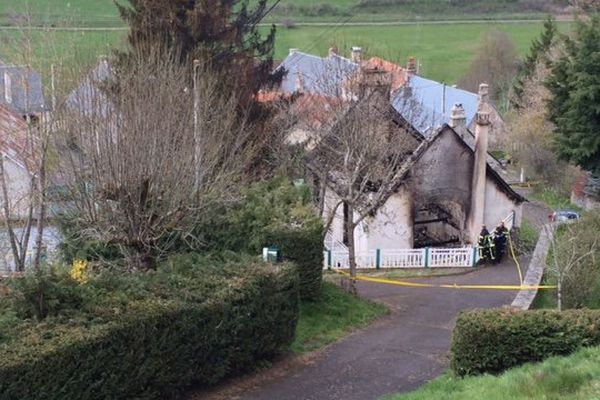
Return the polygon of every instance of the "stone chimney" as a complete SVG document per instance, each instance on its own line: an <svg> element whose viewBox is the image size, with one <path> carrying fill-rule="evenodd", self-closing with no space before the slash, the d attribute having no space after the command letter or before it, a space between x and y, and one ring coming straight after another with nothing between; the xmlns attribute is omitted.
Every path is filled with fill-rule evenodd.
<svg viewBox="0 0 600 400"><path fill-rule="evenodd" d="M416 75L417 70L416 61L415 57L412 57L412 56L408 58L407 66L406 70L409 77L415 75Z"/></svg>
<svg viewBox="0 0 600 400"><path fill-rule="evenodd" d="M451 110L449 125L457 133L462 137L467 133L467 128L465 111L463 105L459 103L455 103Z"/></svg>
<svg viewBox="0 0 600 400"><path fill-rule="evenodd" d="M353 46L351 52L351 60L355 63L361 63L362 59L362 48L357 46Z"/></svg>
<svg viewBox="0 0 600 400"><path fill-rule="evenodd" d="M478 105L481 104L485 103L485 104L489 103L489 85L485 83L481 83L479 86L478 97Z"/></svg>
<svg viewBox="0 0 600 400"><path fill-rule="evenodd" d="M378 69L372 69L362 68L360 72L359 81L359 91L358 96L360 100L369 97L371 97L373 101L378 103L381 102L381 105L389 106L392 78L390 73L386 71Z"/></svg>
<svg viewBox="0 0 600 400"><path fill-rule="evenodd" d="M7 103L11 104L13 99L12 92L12 84L11 77L8 71L4 71L4 98L6 102Z"/></svg>
<svg viewBox="0 0 600 400"><path fill-rule="evenodd" d="M304 80L301 74L296 67L295 76L295 88L294 86L295 92L300 93L304 92Z"/></svg>
<svg viewBox="0 0 600 400"><path fill-rule="evenodd" d="M337 46L334 46L330 47L328 52L328 56L331 57L338 55L338 50Z"/></svg>
<svg viewBox="0 0 600 400"><path fill-rule="evenodd" d="M469 237L472 244L476 244L479 233L484 223L486 174L487 160L488 139L490 120L490 109L488 104L485 100L487 95L487 85L483 84L480 87L480 98L478 104L478 110L475 117L475 137L474 160L472 182L471 204L468 221Z"/></svg>

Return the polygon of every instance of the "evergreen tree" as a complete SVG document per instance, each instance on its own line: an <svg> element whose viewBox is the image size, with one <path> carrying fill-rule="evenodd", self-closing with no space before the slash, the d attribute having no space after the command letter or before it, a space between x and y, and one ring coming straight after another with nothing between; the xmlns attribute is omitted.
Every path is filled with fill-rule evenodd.
<svg viewBox="0 0 600 400"><path fill-rule="evenodd" d="M264 38L259 31L259 24L268 11L267 0L258 0L252 10L248 6L249 0L127 0L125 4L117 4L121 17L129 24L130 30L128 37L130 48L128 53L121 54L122 63L136 51L147 51L155 46L165 47L175 52L183 63L196 59L207 64L224 77L223 83L236 93L243 105L247 105L252 96L264 85L274 80L271 75L275 34L275 26Z"/></svg>
<svg viewBox="0 0 600 400"><path fill-rule="evenodd" d="M549 15L544 24L543 31L539 38L535 38L532 42L529 52L519 67L512 89L512 94L510 100L511 106L517 109L522 107L521 103L523 95L525 82L532 76L539 62L544 62L549 68L550 62L549 53L555 43L558 36L557 26L553 17Z"/></svg>
<svg viewBox="0 0 600 400"><path fill-rule="evenodd" d="M547 86L551 93L551 98L548 104L548 117L556 126L555 148L559 156L597 174L600 173L600 16L594 16L587 22L577 20L574 38L565 41L565 52L561 58L554 63L551 74L547 82Z"/></svg>

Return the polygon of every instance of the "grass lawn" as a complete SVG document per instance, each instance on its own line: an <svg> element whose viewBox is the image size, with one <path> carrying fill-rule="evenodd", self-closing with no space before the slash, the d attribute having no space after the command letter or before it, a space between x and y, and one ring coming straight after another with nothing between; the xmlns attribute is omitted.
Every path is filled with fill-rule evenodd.
<svg viewBox="0 0 600 400"><path fill-rule="evenodd" d="M550 208L554 210L565 209L569 209L577 211L582 211L582 209L576 205L572 204L569 197L565 195L560 193L556 190L548 188L541 188L533 191L530 195L530 197L536 200L540 201L544 203Z"/></svg>
<svg viewBox="0 0 600 400"><path fill-rule="evenodd" d="M529 220L523 219L520 230L519 239L520 250L526 252L531 252L534 250L538 240L540 232L532 224Z"/></svg>
<svg viewBox="0 0 600 400"><path fill-rule="evenodd" d="M486 375L461 379L453 377L448 373L434 380L412 393L386 397L385 400L481 400L507 400L536 399L543 400L573 400L596 399L600 398L600 348L589 348L580 351L568 357L553 357L540 364L532 364L512 369L499 376Z"/></svg>
<svg viewBox="0 0 600 400"><path fill-rule="evenodd" d="M13 31L0 30L0 60L13 64L29 64L45 78L45 84L49 82L51 64L56 65L59 84L64 86L68 90L79 84L81 79L81 69L85 70L96 63L99 55L110 55L113 49L121 45L124 38L124 32L106 31L31 31L24 33Z"/></svg>
<svg viewBox="0 0 600 400"><path fill-rule="evenodd" d="M280 5L267 17L267 21L280 22L285 19L292 19L296 21L336 21L349 15L353 15L353 21L406 21L429 20L503 19L538 19L546 17L544 10L527 10L517 1L512 0L506 1L472 0L467 7L460 2L451 2L443 0L394 1L384 0L281 0ZM118 26L122 24L113 0L3 0L0 4L0 24L14 24L14 14L28 12L37 20L74 26L93 26L97 27ZM127 4L127 0L118 0L123 4Z"/></svg>
<svg viewBox="0 0 600 400"><path fill-rule="evenodd" d="M319 349L339 339L353 330L366 326L376 318L386 313L387 309L384 305L355 297L351 295L332 283L324 282L320 299L314 302L303 302L300 307L300 314L295 339L291 347L291 352L305 352Z"/></svg>
<svg viewBox="0 0 600 400"><path fill-rule="evenodd" d="M298 48L307 53L325 55L332 44L337 45L341 52L348 54L352 45L361 45L367 55L377 55L397 62L404 65L409 56L417 57L421 66L420 74L425 77L451 84L457 83L467 69L476 50L482 34L489 29L497 29L509 33L521 55L526 52L532 39L538 35L541 29L541 23L529 23L501 24L490 23L486 24L456 24L384 26L346 26L342 27L320 26L305 26L292 29L279 27L276 40L275 57L280 60L286 57L290 48ZM92 32L70 31L57 32L33 32L32 37L34 60L32 64L37 68L47 69L52 62L56 64L82 62L87 63L98 55L110 53L110 49L121 44L125 36L125 31ZM14 31L0 31L0 59L14 63L21 63L18 53L22 47L15 43L20 34ZM561 23L560 28L564 31L568 30L570 23Z"/></svg>
<svg viewBox="0 0 600 400"><path fill-rule="evenodd" d="M486 24L460 24L377 26L347 26L342 28L310 27L300 27L292 29L279 28L276 46L276 58L280 59L286 57L290 48L298 48L302 51L323 56L327 54L328 48L334 44L348 56L351 45L362 46L367 55L377 55L404 65L409 56L415 56L421 65L420 74L425 77L454 85L462 76L468 67L477 48L483 33L492 29L506 32L511 38L520 54L524 54L529 48L532 39L540 34L542 23L488 23ZM570 23L559 24L562 31L568 31Z"/></svg>

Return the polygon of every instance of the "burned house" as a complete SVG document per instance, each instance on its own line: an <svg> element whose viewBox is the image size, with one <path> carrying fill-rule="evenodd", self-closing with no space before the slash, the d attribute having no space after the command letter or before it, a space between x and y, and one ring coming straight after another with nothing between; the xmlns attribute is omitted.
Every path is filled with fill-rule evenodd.
<svg viewBox="0 0 600 400"><path fill-rule="evenodd" d="M402 78L396 70L394 77L388 66L369 65L354 53L352 59L346 59L333 52L323 59L294 51L281 66L289 69L280 89L284 93L292 92L308 101L318 95L321 103L326 96L347 102L349 111L359 101L378 101L380 109L387 109L383 115L394 123L389 132L397 140L410 143L411 152L405 156L392 192L386 196L376 210L363 219L354 230L354 244L358 252L380 249L394 249L474 243L483 224L492 228L501 220L510 215L514 215L514 226L519 227L521 222L522 204L526 200L512 189L502 178L502 165L487 151L491 143L496 143L494 124L499 118L497 111L489 101L487 84L482 85L477 95L442 85L442 100L427 108L422 96L409 96L414 88L413 94L424 93L427 85L419 85L420 81L411 68L407 68L406 80L402 87L393 87ZM319 200L325 221L330 222L328 240L341 245L348 243L346 224L351 207L345 205L339 187L334 181L344 179L335 168L331 168L328 179L319 178ZM379 96L365 96L365 90L373 92L364 78L377 75L388 74L386 89L378 88ZM310 149L318 148L319 132L308 133L304 123L303 134L294 137L310 138ZM329 79L324 75L334 70L334 79ZM319 106L320 114L327 108ZM379 70L379 74L365 72ZM454 99L460 102L448 103Z"/></svg>
<svg viewBox="0 0 600 400"><path fill-rule="evenodd" d="M460 106L455 106L452 120L434 131L427 137L418 137L414 152L402 166L403 174L394 191L374 214L364 219L354 231L357 252L377 249L394 249L474 243L483 224L492 227L509 215L514 214L514 226L520 226L524 199L507 184L496 170L497 164L487 151L489 135L489 107L485 100L486 88L484 84L476 118L472 144L463 138L471 133L466 126L466 120ZM324 210L324 219L332 219L329 235L337 243L348 243L344 225L347 218L345 206L335 207L340 201L334 186L325 189ZM404 134L413 136L415 131L404 130ZM406 140L399 136L397 140Z"/></svg>

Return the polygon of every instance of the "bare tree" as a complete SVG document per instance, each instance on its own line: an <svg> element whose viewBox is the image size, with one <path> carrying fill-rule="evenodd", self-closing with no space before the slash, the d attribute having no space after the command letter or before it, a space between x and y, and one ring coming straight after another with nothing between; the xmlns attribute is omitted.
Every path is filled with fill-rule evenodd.
<svg viewBox="0 0 600 400"><path fill-rule="evenodd" d="M516 73L517 65L517 52L510 38L506 33L495 30L484 33L481 43L467 72L463 78L458 82L458 86L464 89L477 93L480 82L487 82L490 86L490 92L493 100L500 104L507 94L512 79Z"/></svg>
<svg viewBox="0 0 600 400"><path fill-rule="evenodd" d="M550 273L555 277L557 284L557 307L558 311L562 311L563 307L563 290L565 285L565 281L572 278L579 270L587 268L589 261L594 255L598 248L598 238L594 238L591 242L583 240L579 231L572 228L571 224L563 226L565 230L558 240L556 230L545 224L544 229L551 241L552 259L549 268ZM578 282L577 287L581 286L590 285L590 282Z"/></svg>
<svg viewBox="0 0 600 400"><path fill-rule="evenodd" d="M151 268L156 261L168 253L176 241L184 241L192 248L198 244L194 229L213 202L226 201L235 196L246 169L254 155L254 148L250 143L252 128L241 118L234 93L228 95L219 91L219 77L212 74L207 65L182 65L175 61L175 56L160 50L154 50L134 60L105 82L95 82L77 99L62 103L60 112L62 149L70 149L65 167L75 200L71 217L81 236L117 246L131 268L140 269Z"/></svg>
<svg viewBox="0 0 600 400"><path fill-rule="evenodd" d="M356 274L357 263L356 259L355 230L360 223L377 212L404 181L413 155L418 152L418 141L403 129L395 124L389 102L389 82L385 83L385 75L377 71L363 71L365 75L356 88L355 96L350 97L347 101L337 98L330 98L328 106L327 120L320 123L311 144L310 167L320 178L323 192L329 192L333 200L324 212L327 219L326 227L329 227L340 207L344 208L344 228L349 254L350 273L353 278Z"/></svg>
<svg viewBox="0 0 600 400"><path fill-rule="evenodd" d="M45 249L44 240L44 232L47 221L47 188L48 156L51 135L54 128L50 113L53 106L55 83L53 65L47 73L50 83L47 88L51 94L50 99L45 99L42 92L43 84L42 77L31 67L38 62L34 49L40 32L34 32L31 11L20 15L18 33L9 39L8 51L14 68L7 67L4 78L5 96L11 95L6 101L5 126L9 126L9 131L4 133L3 142L4 153L0 160L0 179L3 219L10 248L12 261L17 271L24 271L32 246L34 250L32 259L35 270L40 268ZM27 177L18 177L15 168L15 161L22 169L27 171ZM51 33L46 31L45 40L51 41ZM35 232L35 244L31 246L32 232Z"/></svg>
<svg viewBox="0 0 600 400"><path fill-rule="evenodd" d="M530 178L541 181L563 192L569 192L574 181L578 169L564 161L559 160L554 150L554 135L555 127L547 118L546 104L550 97L549 91L544 84L549 75L549 69L546 60L554 60L559 56L561 49L555 46L544 59L539 61L530 77L523 82L523 89L521 99L522 107L517 110L513 110L508 119L508 138L511 154L524 170Z"/></svg>

